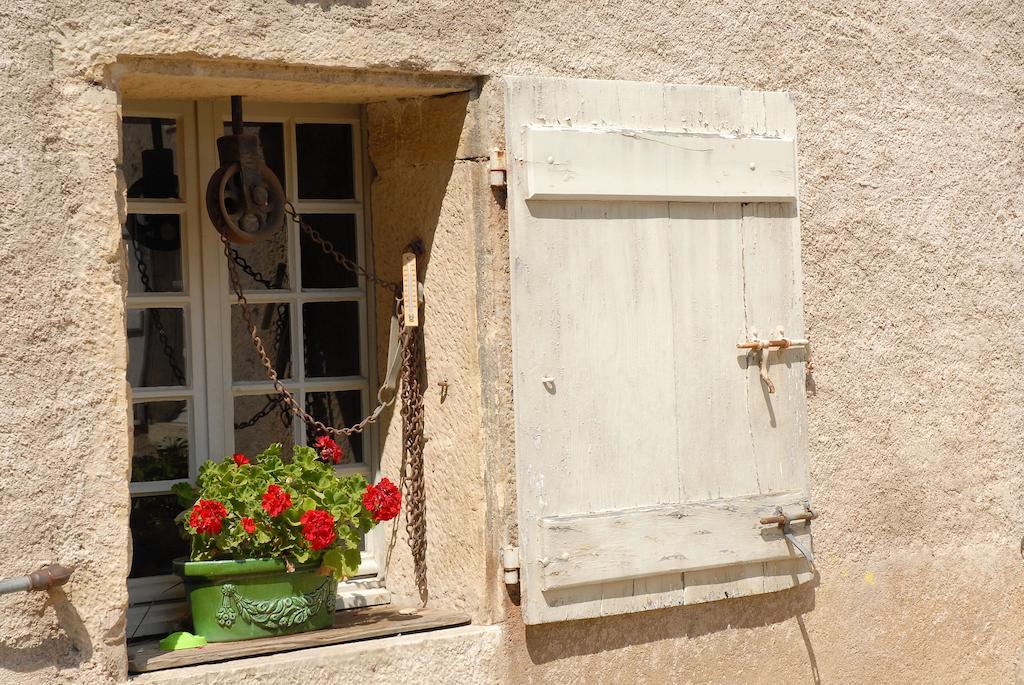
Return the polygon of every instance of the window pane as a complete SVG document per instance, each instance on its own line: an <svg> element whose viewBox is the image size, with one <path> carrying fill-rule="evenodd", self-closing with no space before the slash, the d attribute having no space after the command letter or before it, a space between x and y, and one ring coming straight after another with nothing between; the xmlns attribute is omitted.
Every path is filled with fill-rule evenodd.
<svg viewBox="0 0 1024 685"><path fill-rule="evenodd" d="M286 223L286 228L279 231L266 240L246 245L231 244L232 256L236 266L243 289L248 290L289 289L288 268L288 240L289 230ZM230 282L227 288L231 291Z"/></svg>
<svg viewBox="0 0 1024 685"><path fill-rule="evenodd" d="M266 165L274 172L284 189L287 197L287 190L285 173L284 132L284 125L279 122L244 122L243 127L244 134L257 135L259 146L259 151ZM224 135L231 135L231 125L229 121L224 126Z"/></svg>
<svg viewBox="0 0 1024 685"><path fill-rule="evenodd" d="M129 578L168 574L172 572L171 561L177 557L187 556L189 552L188 545L182 537L174 518L184 509L175 495L157 495L155 496L140 496L132 499L130 522L133 548L132 555L132 563Z"/></svg>
<svg viewBox="0 0 1024 685"><path fill-rule="evenodd" d="M284 303L249 305L249 310L265 349L280 379L291 378L291 349L290 306ZM249 329L242 316L241 305L233 305L231 326L232 334L232 377L234 381L267 381L268 376L252 340Z"/></svg>
<svg viewBox="0 0 1024 685"><path fill-rule="evenodd" d="M160 401L135 404L133 408L134 416L134 446L132 462L132 482L184 479L189 478L189 423L187 401Z"/></svg>
<svg viewBox="0 0 1024 685"><path fill-rule="evenodd" d="M351 124L296 124L296 144L298 164L298 196L303 199L354 199L353 146L353 134Z"/></svg>
<svg viewBox="0 0 1024 685"><path fill-rule="evenodd" d="M325 253L322 247L311 240L303 231L300 238L302 277L302 288L307 289L339 288L354 287L358 285L356 274L340 266L334 258ZM307 214L302 217L319 233L321 237L332 244L334 250L357 262L356 231L355 215L349 214Z"/></svg>
<svg viewBox="0 0 1024 685"><path fill-rule="evenodd" d="M124 227L122 234L127 249L129 273L128 292L132 294L150 292L183 292L183 283L180 216L174 215L130 214Z"/></svg>
<svg viewBox="0 0 1024 685"><path fill-rule="evenodd" d="M304 357L306 377L328 377L360 375L360 349L359 306L357 302L303 303Z"/></svg>
<svg viewBox="0 0 1024 685"><path fill-rule="evenodd" d="M130 309L127 313L127 334L129 351L128 380L132 387L177 386L187 385L184 321L183 309L159 308L146 309Z"/></svg>
<svg viewBox="0 0 1024 685"><path fill-rule="evenodd" d="M281 442L284 448L281 456L290 456L293 442L292 422L294 417L282 410L283 406L277 402L277 396L237 396L234 400L234 423L235 451L243 453L251 457L262 452L270 443Z"/></svg>
<svg viewBox="0 0 1024 685"><path fill-rule="evenodd" d="M306 409L314 418L328 425L339 428L350 427L363 419L364 415L360 390L336 391L307 394ZM362 433L347 437L342 436L334 438L343 451L342 463L361 463L363 459L363 450ZM307 426L307 443L312 444L318 435Z"/></svg>
<svg viewBox="0 0 1024 685"><path fill-rule="evenodd" d="M179 183L177 175L177 161L175 152L177 143L177 127L174 119L135 117L125 117L122 121L122 169L127 186L127 198L163 199L179 197Z"/></svg>

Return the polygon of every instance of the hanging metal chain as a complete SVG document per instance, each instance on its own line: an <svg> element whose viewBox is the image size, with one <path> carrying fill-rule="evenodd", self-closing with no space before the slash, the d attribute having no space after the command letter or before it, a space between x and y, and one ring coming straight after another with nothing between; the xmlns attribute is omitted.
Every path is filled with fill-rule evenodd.
<svg viewBox="0 0 1024 685"><path fill-rule="evenodd" d="M230 284L240 306L242 317L248 328L256 351L281 401L291 414L295 415L316 431L337 437L341 435L350 436L361 432L378 418L382 409L393 404L396 398L394 393L389 397L385 397L378 393L379 405L373 412L351 427L336 427L325 424L314 417L301 407L291 392L283 385L268 355L253 318L239 278L238 268L232 257L232 247L230 242L225 236L220 235L225 256L228 260ZM335 250L330 242L325 240L292 209L288 214L301 225L315 242L319 245L342 266L351 270L352 261ZM357 272L393 292L398 293L399 285L380 278L359 267ZM405 327L401 324L400 337L405 341Z"/></svg>
<svg viewBox="0 0 1024 685"><path fill-rule="evenodd" d="M303 232L328 255L332 257L340 266L367 279L388 290L397 298L400 294L401 286L397 283L385 280L370 272L356 262L334 248L332 243L324 237L298 214L291 202L286 201L284 207L285 214L299 225Z"/></svg>
<svg viewBox="0 0 1024 685"><path fill-rule="evenodd" d="M157 331L158 339L162 347L162 351L168 362L170 369L176 380L178 385L182 386L186 385L184 371L178 363L174 349L169 341L169 337L164 326L158 309L148 308L146 311ZM142 249L135 234L139 225L135 222L128 230L141 283L145 292L154 292Z"/></svg>
<svg viewBox="0 0 1024 685"><path fill-rule="evenodd" d="M423 355L422 327L414 327L409 330L402 352L401 385L402 404L401 409L403 436L403 456L401 480L405 498L407 539L413 556L416 585L423 603L427 604L426 527L426 511L424 457L424 416L422 367L419 361Z"/></svg>
<svg viewBox="0 0 1024 685"><path fill-rule="evenodd" d="M400 285L376 276L342 253L301 217L290 202L285 202L285 214L296 222L304 233L340 266L391 292L396 299L401 350L401 368L400 372L402 405L403 459L401 481L405 499L407 536L413 558L416 583L424 605L427 601L425 470L424 465L423 347L422 327L405 327ZM360 433L369 425L375 422L384 408L394 403L397 393L385 398L382 387L378 394L378 405L373 412L351 427L335 427L319 421L298 404L294 396L281 382L256 327L240 281L239 270L246 267L233 258L238 253L222 233L221 239L228 262L230 284L236 297L256 351L279 397L277 401L282 409L301 419L313 430L336 437Z"/></svg>

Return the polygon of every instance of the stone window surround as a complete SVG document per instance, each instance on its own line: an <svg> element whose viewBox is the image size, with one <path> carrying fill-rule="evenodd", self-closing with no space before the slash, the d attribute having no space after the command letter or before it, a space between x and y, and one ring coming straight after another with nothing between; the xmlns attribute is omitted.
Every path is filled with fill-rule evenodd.
<svg viewBox="0 0 1024 685"><path fill-rule="evenodd" d="M407 98L420 98L479 90L482 81L474 76L439 74L416 74L299 66L265 65L197 59L188 60L141 57L121 57L117 63L108 67L105 80L118 92L119 100L156 99L199 99L224 97L234 94L253 99L280 102L317 102L365 104ZM483 645L493 642L493 636L476 633L494 628L462 627L437 632L471 636ZM275 659L282 658L299 663L304 652L260 658L276 664ZM314 650L341 651L358 649L354 644ZM233 669L233 661L206 667L215 670ZM395 648L402 638L384 638L377 642L395 642ZM429 633L422 638L414 638L413 642L431 638ZM487 616L493 608L481 610Z"/></svg>

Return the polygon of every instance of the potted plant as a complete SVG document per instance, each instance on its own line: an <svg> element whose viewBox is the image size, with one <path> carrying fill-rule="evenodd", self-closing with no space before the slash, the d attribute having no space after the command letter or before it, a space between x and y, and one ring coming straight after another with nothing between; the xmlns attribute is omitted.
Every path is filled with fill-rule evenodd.
<svg viewBox="0 0 1024 685"><path fill-rule="evenodd" d="M271 444L263 453L251 459L240 453L219 463L208 461L200 467L197 488L183 482L173 489L187 508L177 519L191 544L190 558L174 560L174 572L183 578L196 633L211 641L229 641L302 632L332 626L338 580L354 575L360 563L360 538L378 523L398 516L401 500L399 490L386 478L373 487L360 475L339 477L332 466L340 461L341 448L328 436L320 436L313 447L296 447L288 463L281 458L281 444Z"/></svg>

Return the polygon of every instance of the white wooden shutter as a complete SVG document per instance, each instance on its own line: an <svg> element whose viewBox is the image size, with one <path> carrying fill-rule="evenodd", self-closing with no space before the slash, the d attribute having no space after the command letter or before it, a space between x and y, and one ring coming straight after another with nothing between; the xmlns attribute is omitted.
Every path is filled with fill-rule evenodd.
<svg viewBox="0 0 1024 685"><path fill-rule="evenodd" d="M770 373L778 392L767 393L755 360L735 348L754 329L764 338L781 328L787 338L803 338L794 109L789 94L729 88L542 78L508 78L506 103L519 526L524 619L528 624L604 615L774 591L809 580L810 567L775 527L758 524L778 507L797 514L809 496L805 428L804 351L771 352ZM810 547L809 526L794 523L793 532Z"/></svg>

